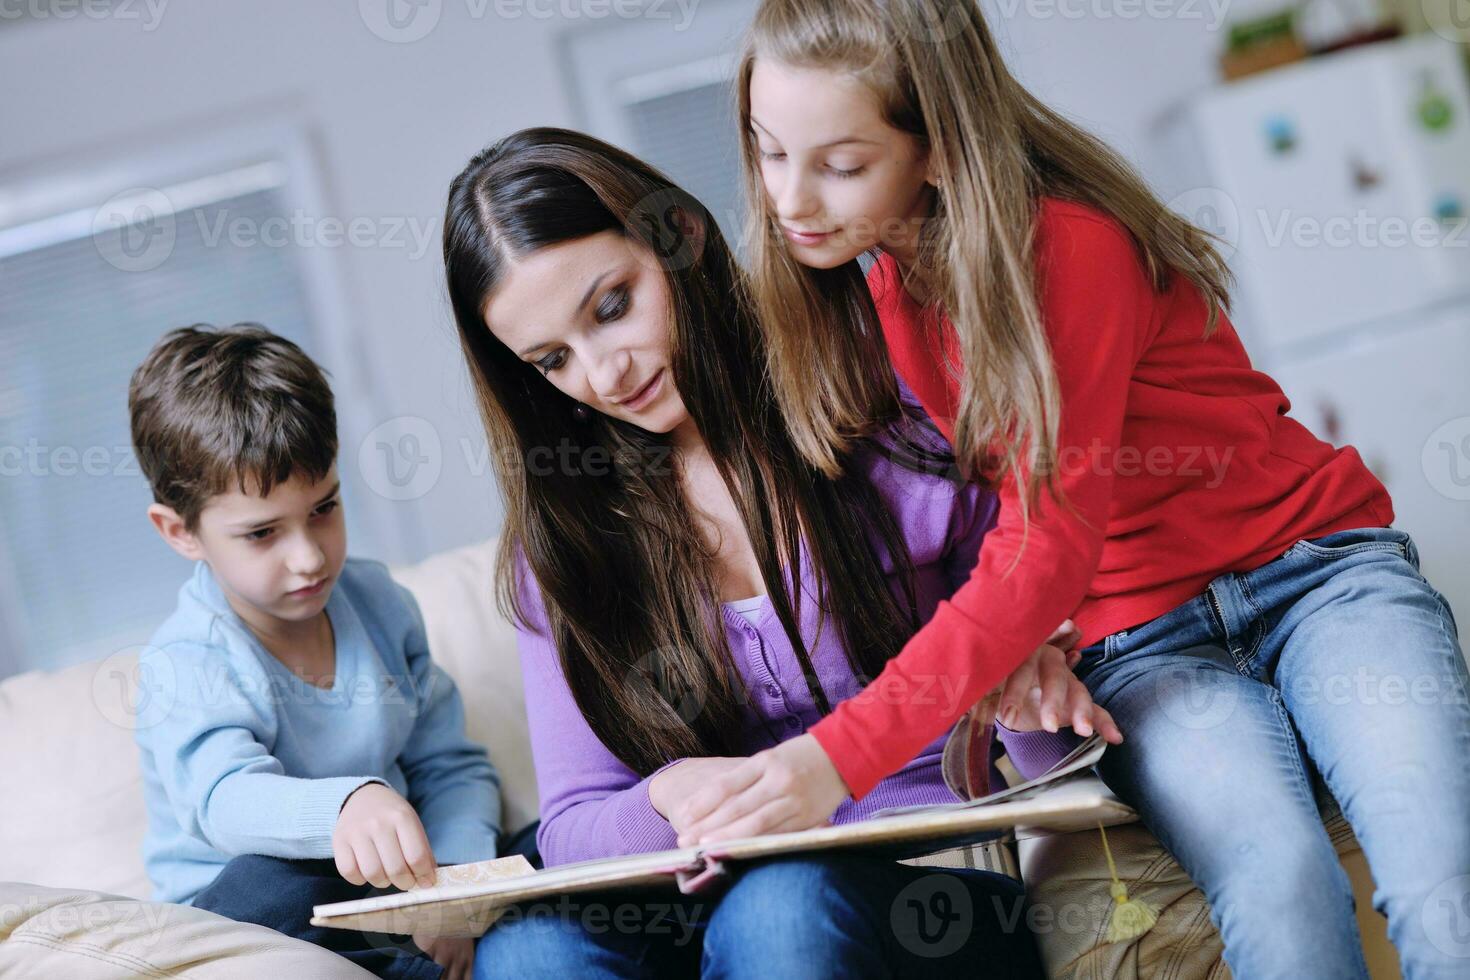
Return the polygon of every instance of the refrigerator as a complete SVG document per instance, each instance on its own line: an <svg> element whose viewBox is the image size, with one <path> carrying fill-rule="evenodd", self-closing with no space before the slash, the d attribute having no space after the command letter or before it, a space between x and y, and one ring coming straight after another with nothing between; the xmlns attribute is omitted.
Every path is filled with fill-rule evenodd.
<svg viewBox="0 0 1470 980"><path fill-rule="evenodd" d="M1415 536L1424 573L1460 617L1470 616L1470 190L1470 86L1463 47L1431 33L1343 50L1200 92L1171 107L1152 128L1151 176L1174 210L1224 239L1221 246L1236 276L1231 316L1256 366L1274 376L1291 400L1291 414L1325 440L1355 446L1393 496L1397 526Z"/></svg>

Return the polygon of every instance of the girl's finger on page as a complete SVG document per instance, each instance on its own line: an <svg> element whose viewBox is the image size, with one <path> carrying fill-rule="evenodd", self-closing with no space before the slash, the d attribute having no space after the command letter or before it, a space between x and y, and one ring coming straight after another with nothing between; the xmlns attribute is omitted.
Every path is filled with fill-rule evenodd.
<svg viewBox="0 0 1470 980"><path fill-rule="evenodd" d="M1095 708L1089 698L1084 697L1080 698L1074 697L1068 711L1069 724L1077 734L1083 737L1088 737L1095 732L1094 714Z"/></svg>
<svg viewBox="0 0 1470 980"><path fill-rule="evenodd" d="M1048 655L1042 657L1039 673L1041 696L1038 711L1042 725L1048 732L1056 732L1063 723L1063 717L1070 691L1069 682L1074 682L1075 678L1065 667L1064 654L1052 647Z"/></svg>
<svg viewBox="0 0 1470 980"><path fill-rule="evenodd" d="M1030 693L1038 684L1036 658L1032 657L1023 662L1003 683L996 711L998 720L1008 728L1017 720L1020 713L1025 707Z"/></svg>
<svg viewBox="0 0 1470 980"><path fill-rule="evenodd" d="M1100 706L1094 705L1093 712L1093 727L1102 734L1105 740L1111 744L1121 744L1124 739L1122 732L1109 712Z"/></svg>
<svg viewBox="0 0 1470 980"><path fill-rule="evenodd" d="M1087 688L1069 671L1065 676L1068 689L1068 694L1064 711L1066 722L1078 734L1084 737L1090 736L1096 729L1095 711L1096 707Z"/></svg>

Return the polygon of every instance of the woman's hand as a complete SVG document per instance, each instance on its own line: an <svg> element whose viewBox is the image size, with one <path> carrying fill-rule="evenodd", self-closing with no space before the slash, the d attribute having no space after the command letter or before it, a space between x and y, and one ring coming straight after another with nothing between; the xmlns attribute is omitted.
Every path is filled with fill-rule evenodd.
<svg viewBox="0 0 1470 980"><path fill-rule="evenodd" d="M809 734L803 734L756 754L712 778L701 781L705 784L686 800L681 817L689 819L677 840L680 847L767 834L802 830L824 825L850 792L820 744Z"/></svg>
<svg viewBox="0 0 1470 980"><path fill-rule="evenodd" d="M1111 744L1120 744L1124 738L1109 713L1094 703L1088 690L1070 669L1081 656L1067 651L1079 641L1080 634L1069 619L1002 683L995 716L1006 728L1016 731L1033 731L1041 729L1054 733L1067 724L1078 734L1085 737L1097 731Z"/></svg>
<svg viewBox="0 0 1470 980"><path fill-rule="evenodd" d="M668 821L676 832L681 833L693 822L688 812L691 798L714 779L748 760L743 757L690 757L660 771L649 783L648 792L652 807Z"/></svg>
<svg viewBox="0 0 1470 980"><path fill-rule="evenodd" d="M438 965L444 968L441 980L470 980L476 945L475 939L466 937L439 937L414 934L411 938L415 944Z"/></svg>

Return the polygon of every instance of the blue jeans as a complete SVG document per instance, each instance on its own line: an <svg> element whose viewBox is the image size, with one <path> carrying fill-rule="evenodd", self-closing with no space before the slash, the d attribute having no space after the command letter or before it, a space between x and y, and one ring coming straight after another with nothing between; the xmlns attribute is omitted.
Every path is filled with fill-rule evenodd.
<svg viewBox="0 0 1470 980"><path fill-rule="evenodd" d="M438 980L444 971L406 937L314 926L309 923L314 905L353 900L390 892L368 884L354 885L341 877L332 859L288 859L254 854L233 857L214 880L194 899L193 905L238 921L257 924L335 952L384 980Z"/></svg>
<svg viewBox="0 0 1470 980"><path fill-rule="evenodd" d="M1349 883L1322 824L1318 797L1335 798L1363 848L1375 880L1374 909L1385 915L1407 979L1470 977L1470 683L1450 607L1418 572L1418 554L1408 534L1391 528L1364 528L1297 543L1279 558L1251 571L1218 576L1202 595L1141 626L1119 632L1084 650L1076 670L1098 703L1112 713L1126 738L1100 761L1099 774L1166 846L1207 896L1235 977L1367 978Z"/></svg>
<svg viewBox="0 0 1470 980"><path fill-rule="evenodd" d="M875 856L829 852L763 860L733 871L732 883L721 894L684 896L670 890L622 890L514 905L478 942L474 977L730 977L795 979L942 976L1018 979L1043 976L1021 885L1008 877L984 870L913 867Z"/></svg>

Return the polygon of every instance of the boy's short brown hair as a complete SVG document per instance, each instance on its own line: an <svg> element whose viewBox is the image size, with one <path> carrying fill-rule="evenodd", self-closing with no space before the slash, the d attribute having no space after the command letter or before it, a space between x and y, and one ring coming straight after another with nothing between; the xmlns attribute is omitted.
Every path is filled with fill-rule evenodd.
<svg viewBox="0 0 1470 980"><path fill-rule="evenodd" d="M156 501L177 511L190 532L197 530L199 515L209 500L237 480L241 492L268 495L273 487L299 474L314 482L324 478L335 460L338 445L334 399L323 370L294 343L255 323L240 323L222 330L202 323L169 331L154 347L130 378L129 403L133 447Z"/></svg>

